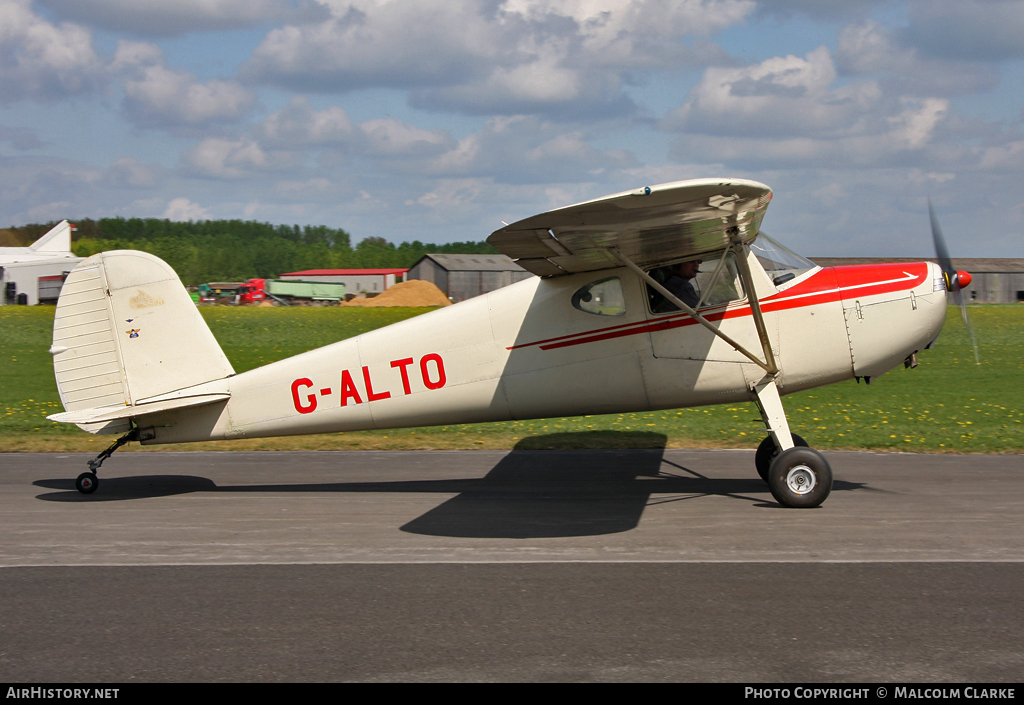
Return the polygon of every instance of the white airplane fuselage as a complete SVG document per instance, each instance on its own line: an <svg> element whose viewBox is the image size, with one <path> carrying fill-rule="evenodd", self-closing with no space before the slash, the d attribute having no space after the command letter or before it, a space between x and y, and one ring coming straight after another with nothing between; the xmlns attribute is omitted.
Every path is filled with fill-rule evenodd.
<svg viewBox="0 0 1024 705"><path fill-rule="evenodd" d="M655 410L752 400L751 389L766 373L683 311L659 315L650 311L645 283L629 269L619 268L544 279L536 277L445 308L250 371L168 394L167 398L201 394L230 394L226 401L147 416L144 425L152 428L147 444L258 437ZM778 387L783 394L859 377L875 377L899 364L937 338L948 306L939 268L927 262L816 269L776 287L751 253L748 258L757 291L723 306L700 310L704 317L749 350L762 350L747 300L756 292L779 368ZM588 283L611 277L620 278L626 312L612 316L585 312L572 306L572 294Z"/></svg>

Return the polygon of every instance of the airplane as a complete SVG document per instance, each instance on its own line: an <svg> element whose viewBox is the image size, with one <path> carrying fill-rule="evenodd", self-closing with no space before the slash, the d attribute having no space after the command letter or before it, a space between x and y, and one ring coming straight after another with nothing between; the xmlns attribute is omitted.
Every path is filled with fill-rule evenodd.
<svg viewBox="0 0 1024 705"><path fill-rule="evenodd" d="M508 225L492 233L487 241L536 276L474 298L237 375L173 270L159 258L140 251L109 251L86 258L69 274L56 308L52 348L56 381L64 411L47 418L75 424L91 433L124 435L94 459L75 482L80 493L96 492L98 467L124 443L160 444L644 411L754 401L768 433L755 454L755 468L781 506L796 508L818 507L832 491L832 471L825 457L789 430L782 395L855 378L867 382L903 362L909 367L936 340L945 319L948 291L959 292L971 275L952 269L933 214L932 221L940 262L820 267L759 231L773 191L762 183L740 179L696 179L640 188L549 211ZM690 295L673 288L672 274L699 269L688 279Z"/></svg>

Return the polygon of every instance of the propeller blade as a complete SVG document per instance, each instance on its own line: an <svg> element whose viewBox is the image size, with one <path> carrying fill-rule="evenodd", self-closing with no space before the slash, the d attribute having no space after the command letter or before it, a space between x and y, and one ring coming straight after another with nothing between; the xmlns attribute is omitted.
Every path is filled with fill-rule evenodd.
<svg viewBox="0 0 1024 705"><path fill-rule="evenodd" d="M947 289L952 290L956 275L956 270L953 268L946 244L932 203L929 197L928 204L934 246L939 265L943 272L947 285Z"/></svg>
<svg viewBox="0 0 1024 705"><path fill-rule="evenodd" d="M928 203L933 239L938 263L943 272L947 289L953 293L962 315L963 320L971 341L974 353L976 364L981 364L974 332L968 317L966 304L961 285L966 279L966 283L970 282L969 274L962 278L952 264L932 202L929 197Z"/></svg>
<svg viewBox="0 0 1024 705"><path fill-rule="evenodd" d="M980 360L977 343L973 329L968 317L966 303L962 290L957 288L955 296L961 312L963 320L971 341L974 353L976 364L980 365Z"/></svg>

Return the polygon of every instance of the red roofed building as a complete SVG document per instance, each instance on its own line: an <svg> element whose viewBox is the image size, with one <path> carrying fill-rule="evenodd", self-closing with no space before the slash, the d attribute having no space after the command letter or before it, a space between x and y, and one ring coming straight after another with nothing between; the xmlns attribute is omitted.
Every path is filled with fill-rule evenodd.
<svg viewBox="0 0 1024 705"><path fill-rule="evenodd" d="M363 292L370 294L380 293L396 283L398 277L403 277L408 270L403 268L392 268L390 269L316 269L282 274L279 278L283 280L297 280L319 282L341 283L345 285L347 294L356 294Z"/></svg>

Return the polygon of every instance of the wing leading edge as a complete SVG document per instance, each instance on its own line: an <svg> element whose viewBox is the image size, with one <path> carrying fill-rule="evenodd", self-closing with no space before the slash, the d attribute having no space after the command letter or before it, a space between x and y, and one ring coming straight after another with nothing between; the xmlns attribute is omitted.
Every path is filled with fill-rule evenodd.
<svg viewBox="0 0 1024 705"><path fill-rule="evenodd" d="M737 227L745 242L750 242L757 234L773 192L762 183L739 179L702 179L675 182L624 192L546 212L514 223L492 233L487 242L534 274L546 277L619 267L621 262L608 251L612 247L641 267L649 267L724 248L730 244L729 230Z"/></svg>

